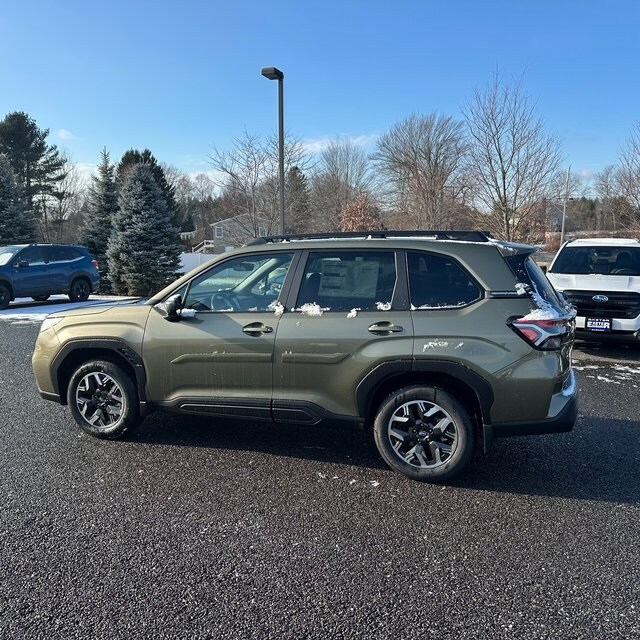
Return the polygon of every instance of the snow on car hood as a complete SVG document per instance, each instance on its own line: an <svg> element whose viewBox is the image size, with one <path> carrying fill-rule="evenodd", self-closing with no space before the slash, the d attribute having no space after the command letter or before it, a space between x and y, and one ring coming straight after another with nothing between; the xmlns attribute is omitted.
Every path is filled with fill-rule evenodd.
<svg viewBox="0 0 640 640"><path fill-rule="evenodd" d="M591 291L595 290L612 291L636 291L640 292L640 276L611 275L589 274L560 274L548 272L547 276L555 288L561 291L566 290L586 290Z"/></svg>

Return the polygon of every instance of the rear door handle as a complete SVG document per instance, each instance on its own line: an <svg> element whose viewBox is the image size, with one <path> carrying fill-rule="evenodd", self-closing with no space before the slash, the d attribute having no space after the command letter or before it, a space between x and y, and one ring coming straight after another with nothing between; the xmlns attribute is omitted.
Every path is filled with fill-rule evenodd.
<svg viewBox="0 0 640 640"><path fill-rule="evenodd" d="M403 326L396 325L390 322L386 322L375 323L368 327L368 331L375 334L381 334L396 333L404 331Z"/></svg>
<svg viewBox="0 0 640 640"><path fill-rule="evenodd" d="M242 330L248 334L260 334L260 333L264 334L273 332L273 328L264 324L260 322L256 322L244 326Z"/></svg>

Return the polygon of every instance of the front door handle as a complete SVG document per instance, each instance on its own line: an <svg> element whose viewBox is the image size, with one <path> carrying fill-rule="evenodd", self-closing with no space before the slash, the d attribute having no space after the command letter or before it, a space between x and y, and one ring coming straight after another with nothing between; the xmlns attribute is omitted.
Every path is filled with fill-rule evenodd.
<svg viewBox="0 0 640 640"><path fill-rule="evenodd" d="M404 331L403 326L396 325L391 322L387 322L383 322L375 323L368 327L368 331L375 334L381 334L396 333Z"/></svg>
<svg viewBox="0 0 640 640"><path fill-rule="evenodd" d="M243 327L242 331L250 335L253 334L264 334L273 332L273 328L264 324L261 322L254 322Z"/></svg>

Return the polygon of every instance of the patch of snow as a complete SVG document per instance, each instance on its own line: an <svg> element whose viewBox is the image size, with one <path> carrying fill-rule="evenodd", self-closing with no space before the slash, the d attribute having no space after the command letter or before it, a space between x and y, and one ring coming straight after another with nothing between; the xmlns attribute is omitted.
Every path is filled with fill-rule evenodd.
<svg viewBox="0 0 640 640"><path fill-rule="evenodd" d="M447 348L449 345L448 341L437 340L433 340L428 342L423 345L423 353L429 349L443 348Z"/></svg>
<svg viewBox="0 0 640 640"><path fill-rule="evenodd" d="M515 286L515 288L516 292L520 295L525 295L530 291L530 287L526 284L521 282L517 282Z"/></svg>
<svg viewBox="0 0 640 640"><path fill-rule="evenodd" d="M376 309L380 311L387 311L391 310L391 302L376 302Z"/></svg>
<svg viewBox="0 0 640 640"><path fill-rule="evenodd" d="M622 371L624 372L636 374L640 374L640 368L635 368L624 365L614 365L613 369L614 368L617 371Z"/></svg>
<svg viewBox="0 0 640 640"><path fill-rule="evenodd" d="M307 303L295 310L301 312L302 314L314 317L322 316L324 311L329 311L329 308L322 308L316 303Z"/></svg>
<svg viewBox="0 0 640 640"><path fill-rule="evenodd" d="M361 309L359 308L353 308L347 315L346 317L349 318L353 318L357 317L358 313Z"/></svg>
<svg viewBox="0 0 640 640"><path fill-rule="evenodd" d="M616 384L621 384L621 382L614 380L611 379L605 376L599 375L597 376L597 380L604 382Z"/></svg>
<svg viewBox="0 0 640 640"><path fill-rule="evenodd" d="M280 316L284 313L285 309L284 305L283 305L278 301L274 301L267 306L268 310L273 311L275 316L279 317Z"/></svg>

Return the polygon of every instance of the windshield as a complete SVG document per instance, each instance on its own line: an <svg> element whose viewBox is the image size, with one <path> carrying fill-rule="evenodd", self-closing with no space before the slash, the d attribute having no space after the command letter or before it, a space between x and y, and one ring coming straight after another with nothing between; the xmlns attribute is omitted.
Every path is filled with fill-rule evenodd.
<svg viewBox="0 0 640 640"><path fill-rule="evenodd" d="M21 246L2 246L0 249L0 266L7 264L16 253L23 247Z"/></svg>
<svg viewBox="0 0 640 640"><path fill-rule="evenodd" d="M630 246L568 246L561 250L556 259L549 270L550 273L567 274L589 274L640 276L640 247Z"/></svg>

